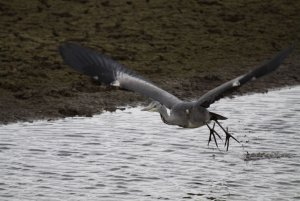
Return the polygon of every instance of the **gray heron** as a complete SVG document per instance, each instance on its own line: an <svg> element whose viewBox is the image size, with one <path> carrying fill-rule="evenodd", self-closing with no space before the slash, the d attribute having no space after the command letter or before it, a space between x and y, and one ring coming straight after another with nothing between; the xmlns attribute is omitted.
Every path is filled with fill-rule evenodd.
<svg viewBox="0 0 300 201"><path fill-rule="evenodd" d="M210 132L208 141L208 145L213 138L216 145L218 147L216 136L221 139L221 136L215 131L215 123L217 123L224 132L226 137L225 140L225 145L228 151L230 137L239 142L236 138L229 133L218 121L228 119L221 115L209 111L208 109L211 104L223 97L225 93L231 92L247 82L258 78L270 73L278 68L285 58L291 53L294 48L293 45L280 52L268 62L261 65L251 71L229 81L224 83L201 96L198 100L188 102L182 100L157 86L153 83L144 78L133 71L128 69L122 65L107 56L103 55L92 49L70 42L65 42L59 46L59 51L65 63L77 71L89 76L98 81L104 84L136 92L141 94L153 100L144 110L159 112L163 122L170 125L175 125L186 128L197 128L206 125ZM214 121L213 127L209 126L210 121Z"/></svg>

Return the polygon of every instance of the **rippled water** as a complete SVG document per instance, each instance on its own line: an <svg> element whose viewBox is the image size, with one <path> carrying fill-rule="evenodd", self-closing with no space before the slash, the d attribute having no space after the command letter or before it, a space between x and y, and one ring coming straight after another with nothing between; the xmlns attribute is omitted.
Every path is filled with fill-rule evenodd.
<svg viewBox="0 0 300 201"><path fill-rule="evenodd" d="M56 121L42 121L31 123L20 123L0 126L0 200L132 200L268 200L293 200L300 199L300 123L300 86L271 92L265 94L257 94L238 97L231 99L225 99L213 105L211 110L231 118L222 122L240 140L241 144L232 141L228 152L221 146L221 150L216 149L214 145L207 146L208 134L208 129L204 127L196 129L184 129L166 125L162 123L158 114L140 111L141 108L132 108L112 113L105 113L89 118L69 118Z"/></svg>

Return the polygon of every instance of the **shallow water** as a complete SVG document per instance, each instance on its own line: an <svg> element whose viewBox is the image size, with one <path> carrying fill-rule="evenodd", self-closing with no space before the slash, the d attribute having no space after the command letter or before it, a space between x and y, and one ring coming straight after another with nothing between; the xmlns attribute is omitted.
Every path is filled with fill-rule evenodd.
<svg viewBox="0 0 300 201"><path fill-rule="evenodd" d="M222 122L240 140L241 144L232 141L227 153L221 143L219 151L213 143L207 147L208 129L204 127L196 129L184 129L166 125L162 123L158 114L140 111L141 108L132 108L112 113L107 112L90 118L69 118L56 121L40 121L32 123L20 123L0 126L0 200L132 200L271 200L293 200L300 199L300 123L300 86L289 89L284 89L263 94L256 94L238 97L231 99L224 99L213 105L210 110L231 118Z"/></svg>

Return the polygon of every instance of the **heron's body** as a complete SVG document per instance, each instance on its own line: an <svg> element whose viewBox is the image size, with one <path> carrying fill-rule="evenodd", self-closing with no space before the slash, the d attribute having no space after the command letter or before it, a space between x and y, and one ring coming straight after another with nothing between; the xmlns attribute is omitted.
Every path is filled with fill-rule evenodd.
<svg viewBox="0 0 300 201"><path fill-rule="evenodd" d="M150 98L155 101L148 106L147 109L159 112L164 123L171 125L175 125L187 128L196 128L205 125L207 125L211 132L209 140L210 141L212 135L216 143L215 134L220 137L216 131L207 124L211 121L215 121L222 129L226 134L227 149L229 144L229 137L236 139L221 126L218 120L228 119L218 114L207 111L207 108L216 101L223 97L227 93L239 87L248 82L265 75L277 69L286 57L290 54L294 47L292 46L282 51L267 63L264 64L245 74L231 80L207 92L196 101L186 102L160 88L146 79L121 65L113 60L88 48L85 48L73 43L64 43L60 48L60 52L65 62L74 69L93 78L107 85L113 86L137 92Z"/></svg>
<svg viewBox="0 0 300 201"><path fill-rule="evenodd" d="M168 114L167 109L165 106L161 105L159 111L159 112L164 123L171 125L175 125L186 128L197 128L202 126L209 122L211 116L209 112L206 108L200 107L195 107L193 103L194 102L182 102L175 105L171 108L169 113Z"/></svg>

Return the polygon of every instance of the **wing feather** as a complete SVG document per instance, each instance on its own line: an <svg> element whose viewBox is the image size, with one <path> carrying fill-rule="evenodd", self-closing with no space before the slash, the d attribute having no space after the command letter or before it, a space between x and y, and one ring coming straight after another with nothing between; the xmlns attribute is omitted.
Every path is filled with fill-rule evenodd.
<svg viewBox="0 0 300 201"><path fill-rule="evenodd" d="M251 81L268 74L272 72L278 68L283 61L292 51L295 48L293 44L291 46L284 50L280 52L272 59L268 62L262 65L247 73L229 81L209 91L202 96L197 100L197 105L200 106L208 108L211 104L223 97L225 93L229 93L243 85L249 81Z"/></svg>
<svg viewBox="0 0 300 201"><path fill-rule="evenodd" d="M59 47L60 54L61 54L66 64L70 66L74 69L82 73L92 77L105 84L113 86L118 86L125 89L137 92L159 102L169 108L176 104L182 102L177 97L158 87L154 84L140 76L108 57L104 55L100 54L95 51L91 49L82 47L74 43L67 42L63 44Z"/></svg>

